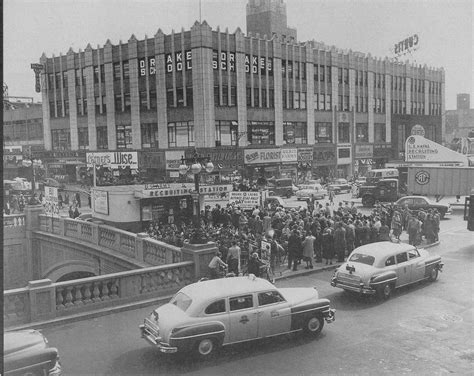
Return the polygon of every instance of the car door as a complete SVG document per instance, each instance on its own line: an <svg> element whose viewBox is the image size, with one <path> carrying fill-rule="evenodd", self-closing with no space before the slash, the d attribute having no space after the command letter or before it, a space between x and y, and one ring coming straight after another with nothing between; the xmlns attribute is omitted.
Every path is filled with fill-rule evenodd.
<svg viewBox="0 0 474 376"><path fill-rule="evenodd" d="M428 204L425 199L421 198L415 198L413 199L414 203L413 206L415 210L426 209L428 208Z"/></svg>
<svg viewBox="0 0 474 376"><path fill-rule="evenodd" d="M405 252L401 252L397 254L396 253L397 271L397 280L396 287L399 287L407 284L410 283L411 277L411 272L412 266L408 261L408 256L406 250Z"/></svg>
<svg viewBox="0 0 474 376"><path fill-rule="evenodd" d="M274 290L257 293L258 315L258 337L267 337L290 331L291 325L291 312L290 305L279 292L275 290Z"/></svg>
<svg viewBox="0 0 474 376"><path fill-rule="evenodd" d="M413 249L408 251L408 262L412 265L411 268L411 282L415 282L424 279L425 271L425 263L422 259L417 249Z"/></svg>
<svg viewBox="0 0 474 376"><path fill-rule="evenodd" d="M257 311L254 306L253 295L251 294L246 294L244 295L235 296L229 298L229 308L230 342L238 342L257 338L258 332L258 316Z"/></svg>

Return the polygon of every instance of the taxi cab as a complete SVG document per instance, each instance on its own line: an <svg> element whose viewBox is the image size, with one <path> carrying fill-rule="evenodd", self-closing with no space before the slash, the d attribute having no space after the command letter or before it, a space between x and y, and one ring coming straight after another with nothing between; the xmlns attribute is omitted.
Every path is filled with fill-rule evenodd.
<svg viewBox="0 0 474 376"><path fill-rule="evenodd" d="M169 302L155 309L140 327L141 337L164 353L193 352L202 357L207 357L214 353L221 346L294 332L302 331L316 337L321 332L325 321L329 323L335 320L335 310L330 308L329 299L320 299L316 288L277 288L266 280L250 276L228 278L198 282L182 288Z"/></svg>
<svg viewBox="0 0 474 376"><path fill-rule="evenodd" d="M403 243L394 243L388 241L372 243L358 247L350 254L346 262L336 269L331 280L331 286L358 293L362 295L374 295L387 300L395 289L424 280L435 281L438 277L438 272L442 270L443 264L440 256L430 255L425 249L417 249L415 246Z"/></svg>

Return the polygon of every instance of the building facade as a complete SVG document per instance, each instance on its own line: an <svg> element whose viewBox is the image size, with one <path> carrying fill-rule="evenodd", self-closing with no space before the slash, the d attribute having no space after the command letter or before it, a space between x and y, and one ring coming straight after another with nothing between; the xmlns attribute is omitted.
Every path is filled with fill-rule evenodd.
<svg viewBox="0 0 474 376"><path fill-rule="evenodd" d="M447 141L451 143L456 143L460 139L464 137L474 137L474 108L471 108L470 103L470 94L457 94L457 106L456 110L448 110L446 113L446 129Z"/></svg>
<svg viewBox="0 0 474 376"><path fill-rule="evenodd" d="M213 29L205 22L197 22L188 30L166 34L160 30L151 38L138 40L133 34L127 42L114 45L108 40L105 45L76 52L71 49L64 55L50 57L42 56L40 62L44 65L42 86L44 137L45 149L53 151L108 151L128 149L146 151L165 151L166 169L168 176L177 175L177 165L169 162L195 148L225 157L222 161L212 161L224 172L238 167L246 175L256 174L284 176L343 177L364 172L373 165L381 166L390 159L398 159L403 151L405 139L414 124L422 125L428 138L440 143L443 125L444 101L444 70L375 58L368 54L342 50L312 41L302 43L296 42L296 30L286 28L286 8L281 0L250 0L247 7L248 31L255 30L259 24L255 18L260 14L267 15L261 21L271 35L244 33L239 29L232 33L227 30ZM275 20L284 20L278 26Z"/></svg>

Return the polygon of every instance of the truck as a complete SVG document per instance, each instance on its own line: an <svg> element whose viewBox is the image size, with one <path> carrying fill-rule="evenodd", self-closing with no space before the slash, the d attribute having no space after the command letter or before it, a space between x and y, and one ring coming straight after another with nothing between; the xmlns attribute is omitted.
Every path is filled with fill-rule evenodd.
<svg viewBox="0 0 474 376"><path fill-rule="evenodd" d="M474 187L474 167L408 167L407 191L412 195L434 196L438 201L445 196L469 196L471 192L471 188Z"/></svg>
<svg viewBox="0 0 474 376"><path fill-rule="evenodd" d="M383 202L393 202L398 200L402 195L400 192L398 179L389 178L391 179L382 179L377 181L373 183L367 183L363 185L358 188L358 194L355 196L362 198L362 204L366 207L370 207L374 205L376 201Z"/></svg>
<svg viewBox="0 0 474 376"><path fill-rule="evenodd" d="M471 191L470 196L469 196L465 198L464 213L464 218L467 222L467 229L470 231L474 231L474 187Z"/></svg>

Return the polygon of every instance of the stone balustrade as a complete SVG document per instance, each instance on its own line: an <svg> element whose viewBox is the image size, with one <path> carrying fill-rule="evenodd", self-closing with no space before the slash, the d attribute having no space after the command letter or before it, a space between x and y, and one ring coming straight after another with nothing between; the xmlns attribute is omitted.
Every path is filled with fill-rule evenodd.
<svg viewBox="0 0 474 376"><path fill-rule="evenodd" d="M139 261L143 261L151 265L164 265L179 262L183 259L180 248L148 237L146 233L135 234L106 225L69 218L63 218L51 217L44 215L40 215L39 227L41 231L55 234L93 244L121 254L128 257Z"/></svg>
<svg viewBox="0 0 474 376"><path fill-rule="evenodd" d="M3 228L15 228L19 227L20 228L24 228L25 226L25 215L23 214L11 214L9 215L4 215L3 218Z"/></svg>
<svg viewBox="0 0 474 376"><path fill-rule="evenodd" d="M186 285L196 281L194 261L187 261L168 265L156 266L152 267L63 282L53 283L49 279L43 280L31 281L27 288L4 291L4 327L13 327L45 320L52 320L82 313L87 313L110 307L125 305L154 298L158 299L174 293Z"/></svg>

